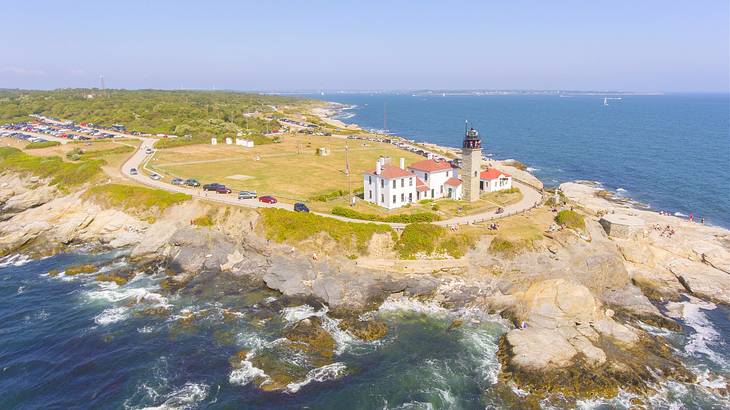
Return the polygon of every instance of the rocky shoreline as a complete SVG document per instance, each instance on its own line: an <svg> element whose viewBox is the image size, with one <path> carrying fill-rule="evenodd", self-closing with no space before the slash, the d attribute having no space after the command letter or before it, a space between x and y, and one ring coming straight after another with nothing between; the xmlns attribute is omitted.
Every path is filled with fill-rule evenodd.
<svg viewBox="0 0 730 410"><path fill-rule="evenodd" d="M0 178L0 256L21 253L39 258L81 246L97 250L126 249L130 259L141 265L161 266L168 272L162 286L171 294L208 275L225 274L239 278L243 283L264 285L288 298L300 298L325 307L341 329L362 340L380 339L388 330L382 323L362 313L374 310L387 298L411 298L436 303L450 310L467 307L503 315L516 326L502 337L498 354L501 365L500 383L513 383L536 398L558 393L565 397L612 397L620 390L646 394L661 380L692 381L692 376L661 339L644 331L642 324L680 331L679 323L658 309L656 303L683 299L687 294L708 301L730 305L730 232L721 228L704 226L638 209L600 197L597 188L575 183L561 185L565 203L585 215L585 230L566 229L546 233L521 253L507 256L488 251L492 237L484 237L453 268L435 270L428 264L405 271L369 268L342 255L310 252L308 248L270 242L263 237L257 211L232 207L224 208L194 200L170 207L153 220L97 204L84 196L82 191L62 192L39 179L5 172ZM322 318L309 318L293 323L284 336L289 342L280 348L304 351L318 367L332 365L332 337L322 332ZM255 382L264 390L280 390L304 376L287 374L278 358L241 352L234 366L265 367L267 376ZM627 215L642 221L628 236L609 236L601 221L608 215ZM213 214L216 224L211 227L192 226L190 221L202 214ZM126 278L97 277L122 283ZM676 233L665 235L666 224ZM328 244L332 238L318 238Z"/></svg>

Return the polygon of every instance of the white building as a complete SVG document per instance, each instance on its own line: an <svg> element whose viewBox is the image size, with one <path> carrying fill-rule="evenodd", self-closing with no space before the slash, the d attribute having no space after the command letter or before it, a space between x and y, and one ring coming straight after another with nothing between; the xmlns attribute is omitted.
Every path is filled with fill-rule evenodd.
<svg viewBox="0 0 730 410"><path fill-rule="evenodd" d="M493 192L503 190L508 190L512 188L512 176L495 168L490 168L480 172L480 190L484 192Z"/></svg>
<svg viewBox="0 0 730 410"><path fill-rule="evenodd" d="M400 159L400 163L398 167L390 165L386 159L380 158L376 163L375 170L364 173L364 200L389 209L394 209L424 199L450 198L461 199L461 182L458 178L457 171L447 162L431 160L417 162L406 169L404 157Z"/></svg>

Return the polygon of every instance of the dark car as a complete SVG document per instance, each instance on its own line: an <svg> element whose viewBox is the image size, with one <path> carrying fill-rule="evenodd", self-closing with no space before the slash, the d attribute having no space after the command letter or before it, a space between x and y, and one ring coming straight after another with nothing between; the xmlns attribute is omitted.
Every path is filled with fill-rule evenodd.
<svg viewBox="0 0 730 410"><path fill-rule="evenodd" d="M232 192L231 189L223 185L219 186L214 190L214 191L220 194L227 194Z"/></svg>
<svg viewBox="0 0 730 410"><path fill-rule="evenodd" d="M301 203L295 203L294 206L294 211L297 212L309 212L309 209L305 204Z"/></svg>
<svg viewBox="0 0 730 410"><path fill-rule="evenodd" d="M196 187L200 186L200 184L196 179L192 179L192 178L184 181L184 185L192 187Z"/></svg>
<svg viewBox="0 0 730 410"><path fill-rule="evenodd" d="M169 182L173 185L183 185L183 179L177 177L175 178L174 178Z"/></svg>
<svg viewBox="0 0 730 410"><path fill-rule="evenodd" d="M277 199L272 196L267 195L265 196L259 197L259 201L262 202L272 204L274 204L278 202Z"/></svg>
<svg viewBox="0 0 730 410"><path fill-rule="evenodd" d="M215 191L220 187L225 187L224 185L217 183L209 183L211 184L207 184L203 185L203 190L206 191Z"/></svg>
<svg viewBox="0 0 730 410"><path fill-rule="evenodd" d="M138 175L138 170L135 168L131 168L130 170L130 174L133 175Z"/></svg>
<svg viewBox="0 0 730 410"><path fill-rule="evenodd" d="M253 199L257 197L257 196L256 192L252 191L240 191L238 195L238 199Z"/></svg>

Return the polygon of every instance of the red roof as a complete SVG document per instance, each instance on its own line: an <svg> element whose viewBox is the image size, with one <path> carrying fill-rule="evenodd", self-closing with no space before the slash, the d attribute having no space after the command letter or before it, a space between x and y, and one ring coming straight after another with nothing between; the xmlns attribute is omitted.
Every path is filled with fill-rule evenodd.
<svg viewBox="0 0 730 410"><path fill-rule="evenodd" d="M504 172L500 171L495 168L490 168L480 173L480 179L487 180L498 179L500 176L504 175L505 177L509 177L510 175Z"/></svg>
<svg viewBox="0 0 730 410"><path fill-rule="evenodd" d="M424 160L412 164L407 168L425 172L432 172L452 169L453 167L449 162L443 161L428 160Z"/></svg>
<svg viewBox="0 0 730 410"><path fill-rule="evenodd" d="M416 178L416 190L420 192L424 192L428 191L428 187L426 184L421 178L417 177Z"/></svg>
<svg viewBox="0 0 730 410"><path fill-rule="evenodd" d="M410 172L402 169L398 167L389 165L385 165L382 169L380 176L385 179L389 179L401 177L409 177L414 175ZM374 170L367 172L370 174L376 175Z"/></svg>
<svg viewBox="0 0 730 410"><path fill-rule="evenodd" d="M447 185L454 186L454 187L458 186L462 184L462 181L459 179L451 177L444 183Z"/></svg>

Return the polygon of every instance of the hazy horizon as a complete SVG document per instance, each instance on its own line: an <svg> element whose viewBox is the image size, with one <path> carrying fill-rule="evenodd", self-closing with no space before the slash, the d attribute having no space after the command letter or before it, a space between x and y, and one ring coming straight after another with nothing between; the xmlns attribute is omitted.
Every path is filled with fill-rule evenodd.
<svg viewBox="0 0 730 410"><path fill-rule="evenodd" d="M16 39L0 43L0 88L42 89L99 87L102 74L108 88L137 89L187 89L274 92L325 91L488 90L537 90L671 92L730 92L730 4L711 0L677 4L653 0L638 3L626 1L597 4L570 0L558 3L526 1L519 4L470 2L444 4L437 2L344 4L323 2L262 4L254 2L127 2L113 5L81 0L71 5L47 1L15 2L4 7L3 28Z"/></svg>

